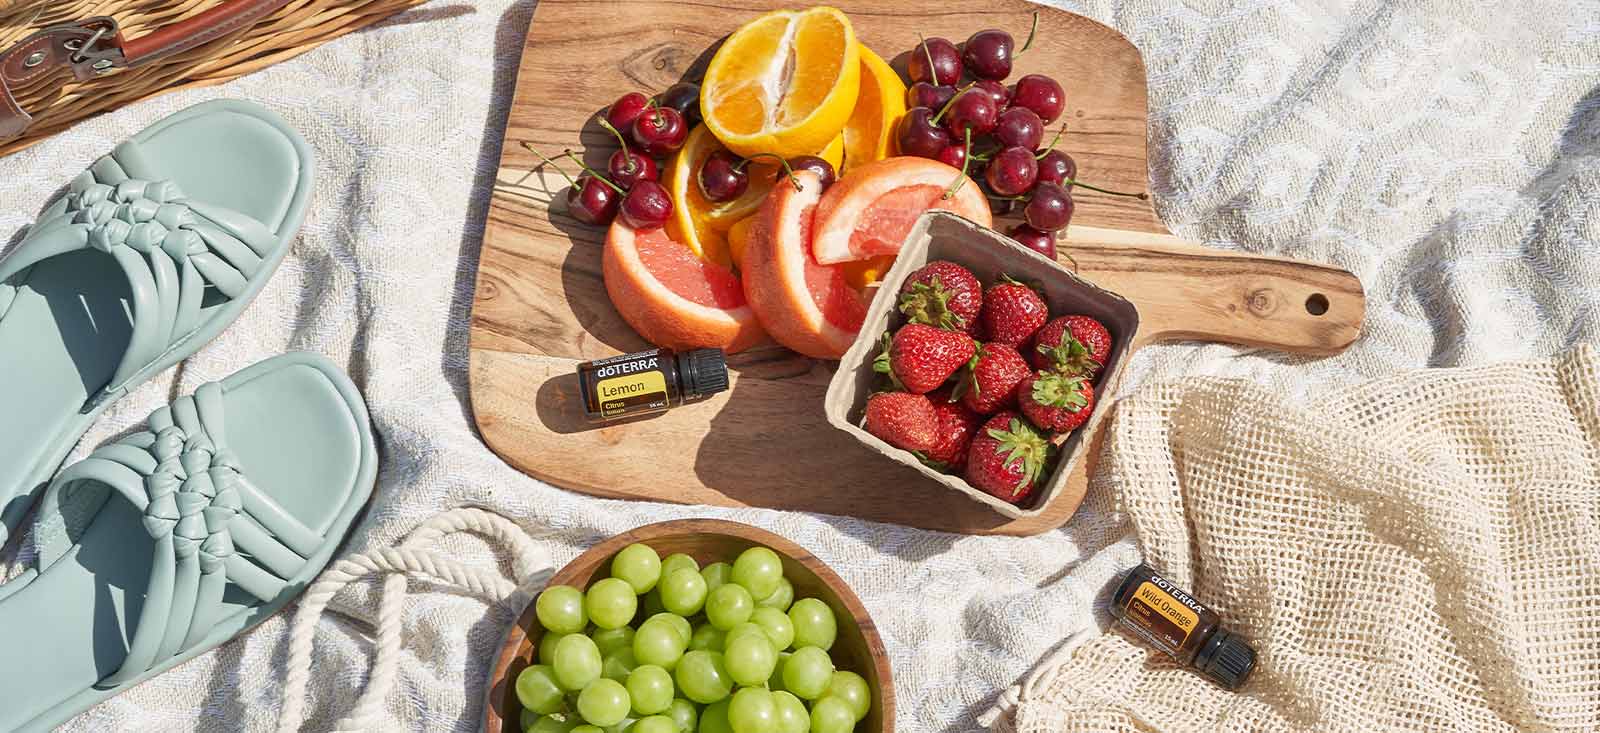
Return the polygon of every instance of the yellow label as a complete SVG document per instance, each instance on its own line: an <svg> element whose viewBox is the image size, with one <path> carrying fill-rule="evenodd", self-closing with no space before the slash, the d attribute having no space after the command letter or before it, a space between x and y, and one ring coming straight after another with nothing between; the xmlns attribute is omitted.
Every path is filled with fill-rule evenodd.
<svg viewBox="0 0 1600 733"><path fill-rule="evenodd" d="M1151 582L1143 582L1126 604L1126 618L1134 629L1158 647L1175 655L1199 622L1199 617L1197 613Z"/></svg>
<svg viewBox="0 0 1600 733"><path fill-rule="evenodd" d="M668 396L663 372L652 370L603 380L596 384L596 392L603 416L610 417L635 408L644 409L665 408Z"/></svg>

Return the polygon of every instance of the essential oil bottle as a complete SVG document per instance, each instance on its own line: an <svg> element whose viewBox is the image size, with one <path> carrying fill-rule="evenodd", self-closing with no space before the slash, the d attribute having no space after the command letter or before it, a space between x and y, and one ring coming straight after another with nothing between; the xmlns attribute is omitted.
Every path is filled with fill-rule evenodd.
<svg viewBox="0 0 1600 733"><path fill-rule="evenodd" d="M1118 623L1153 646L1177 660L1198 670L1225 689L1237 690L1254 670L1257 654L1244 640L1222 628L1217 614L1148 566L1142 564L1130 572L1115 593L1110 610Z"/></svg>
<svg viewBox="0 0 1600 733"><path fill-rule="evenodd" d="M665 348L646 351L582 363L577 369L587 419L592 422L606 422L662 412L685 403L697 401L729 389L729 376L723 352L718 349L700 349L679 354Z"/></svg>

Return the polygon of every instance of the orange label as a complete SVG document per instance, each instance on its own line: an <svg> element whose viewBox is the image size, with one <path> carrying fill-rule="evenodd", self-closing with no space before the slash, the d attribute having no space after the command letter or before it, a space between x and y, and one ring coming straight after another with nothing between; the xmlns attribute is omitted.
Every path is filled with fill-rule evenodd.
<svg viewBox="0 0 1600 733"><path fill-rule="evenodd" d="M1198 614L1149 581L1142 583L1127 602L1125 619L1133 629L1157 647L1171 654L1176 655L1198 623Z"/></svg>

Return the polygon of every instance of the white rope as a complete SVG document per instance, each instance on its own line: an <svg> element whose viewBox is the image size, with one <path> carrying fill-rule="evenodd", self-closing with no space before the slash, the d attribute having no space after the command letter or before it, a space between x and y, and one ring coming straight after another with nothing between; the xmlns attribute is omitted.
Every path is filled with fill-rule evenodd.
<svg viewBox="0 0 1600 733"><path fill-rule="evenodd" d="M415 549L458 532L473 532L510 547L514 575L523 579L549 566L549 558L518 525L501 515L477 508L461 508L438 514L414 529L398 547L374 550L339 561L305 592L291 625L288 666L278 730L287 733L298 730L303 716L316 623L336 594L351 583L373 575L384 575L374 637L374 662L367 686L348 715L337 722L336 731L367 731L383 726L384 703L395 683L402 643L403 607L409 575L416 575L495 603L524 604L520 585L494 573L472 568L435 551Z"/></svg>
<svg viewBox="0 0 1600 733"><path fill-rule="evenodd" d="M1015 716L1024 702L1033 698L1042 690L1046 690L1067 660L1076 649L1100 634L1099 629L1091 628L1077 632L1059 645L1039 663L1020 683L1005 690L994 706L979 717L979 724L990 729L992 733L1016 733Z"/></svg>

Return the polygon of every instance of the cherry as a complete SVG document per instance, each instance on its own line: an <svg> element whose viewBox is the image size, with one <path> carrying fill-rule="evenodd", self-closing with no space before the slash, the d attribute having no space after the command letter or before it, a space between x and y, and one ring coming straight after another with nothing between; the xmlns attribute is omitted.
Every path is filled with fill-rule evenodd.
<svg viewBox="0 0 1600 733"><path fill-rule="evenodd" d="M691 82L678 82L669 87L657 96L659 106L676 109L683 117L690 128L701 120L700 107L700 86Z"/></svg>
<svg viewBox="0 0 1600 733"><path fill-rule="evenodd" d="M1070 222L1074 209L1074 204L1071 194L1062 186L1052 183L1039 183L1034 187L1032 195L1022 211L1027 224L1036 230L1054 232L1066 228Z"/></svg>
<svg viewBox="0 0 1600 733"><path fill-rule="evenodd" d="M659 170L655 161L651 158L629 150L624 149L613 152L608 161L607 172L613 181L623 188L630 188L641 180L658 180Z"/></svg>
<svg viewBox="0 0 1600 733"><path fill-rule="evenodd" d="M953 43L946 39L937 37L923 40L911 52L907 62L908 74L912 82L926 82L936 85L954 85L959 82L963 72L961 53Z"/></svg>
<svg viewBox="0 0 1600 733"><path fill-rule="evenodd" d="M998 152L989 163L985 177L993 190L1003 196L1015 196L1023 193L1034 186L1037 177L1038 167L1032 151L1026 148L1010 147Z"/></svg>
<svg viewBox="0 0 1600 733"><path fill-rule="evenodd" d="M633 124L632 135L635 142L648 154L654 156L664 156L681 148L688 134L688 127L682 114L673 108L656 106L641 113Z"/></svg>
<svg viewBox="0 0 1600 733"><path fill-rule="evenodd" d="M630 130L635 121L649 104L648 98L640 92L631 92L624 95L610 105L605 111L604 117L616 130Z"/></svg>
<svg viewBox="0 0 1600 733"><path fill-rule="evenodd" d="M1019 224L1008 231L1006 235L1025 247L1054 260L1057 254L1055 237L1054 233L1039 231L1026 224Z"/></svg>
<svg viewBox="0 0 1600 733"><path fill-rule="evenodd" d="M786 176L791 176L795 173L807 170L814 172L820 180L822 189L825 190L837 181L837 177L834 168L829 162L819 157L807 155L792 158L787 161L789 170L780 172L774 180L780 181Z"/></svg>
<svg viewBox="0 0 1600 733"><path fill-rule="evenodd" d="M1044 152L1038 159L1038 181L1042 184L1046 182L1069 188L1074 184L1077 171L1075 160L1069 155L1058 150L1052 149Z"/></svg>
<svg viewBox="0 0 1600 733"><path fill-rule="evenodd" d="M907 94L907 107L925 107L932 110L942 109L955 95L957 90L952 86L937 86L924 82L918 82L909 88Z"/></svg>
<svg viewBox="0 0 1600 733"><path fill-rule="evenodd" d="M618 202L624 197L613 186L592 175L584 174L568 189L566 201L569 213L575 218L587 224L601 226L607 226L618 213Z"/></svg>
<svg viewBox="0 0 1600 733"><path fill-rule="evenodd" d="M1003 80L1011 73L1015 42L1012 36L1004 31L991 29L976 32L966 41L962 58L966 69L975 77L982 79Z"/></svg>
<svg viewBox="0 0 1600 733"><path fill-rule="evenodd" d="M1064 91L1058 82L1047 76L1036 74L1022 76L1012 88L1012 106L1025 107L1034 111L1046 125L1059 118L1063 110L1065 101Z"/></svg>
<svg viewBox="0 0 1600 733"><path fill-rule="evenodd" d="M1037 114L1030 109L1023 107L1013 107L1002 112L997 119L993 134L996 140L1004 147L1020 147L1032 150L1040 146L1044 132L1044 124Z"/></svg>
<svg viewBox="0 0 1600 733"><path fill-rule="evenodd" d="M748 187L749 179L742 160L736 155L726 150L719 150L712 153L702 165L698 175L698 184L702 192L708 200L718 203L734 200L744 194Z"/></svg>
<svg viewBox="0 0 1600 733"><path fill-rule="evenodd" d="M969 87L956 96L945 113L945 126L953 137L961 137L968 128L975 135L985 135L994 130L999 110L990 96L982 91Z"/></svg>
<svg viewBox="0 0 1600 733"><path fill-rule="evenodd" d="M929 108L917 107L908 111L900 124L897 136L900 150L903 154L935 159L945 147L951 144L949 133L935 121L935 112Z"/></svg>
<svg viewBox="0 0 1600 733"><path fill-rule="evenodd" d="M630 226L639 230L655 229L664 226L671 213L673 204L666 188L654 181L641 181L623 197L619 213L621 219Z"/></svg>
<svg viewBox="0 0 1600 733"><path fill-rule="evenodd" d="M962 169L967 166L969 155L969 147L964 143L953 143L946 146L935 156L935 160L958 169Z"/></svg>
<svg viewBox="0 0 1600 733"><path fill-rule="evenodd" d="M992 98L997 110L1006 110L1010 103L1010 90L998 81L983 79L974 82L973 88L982 91Z"/></svg>

